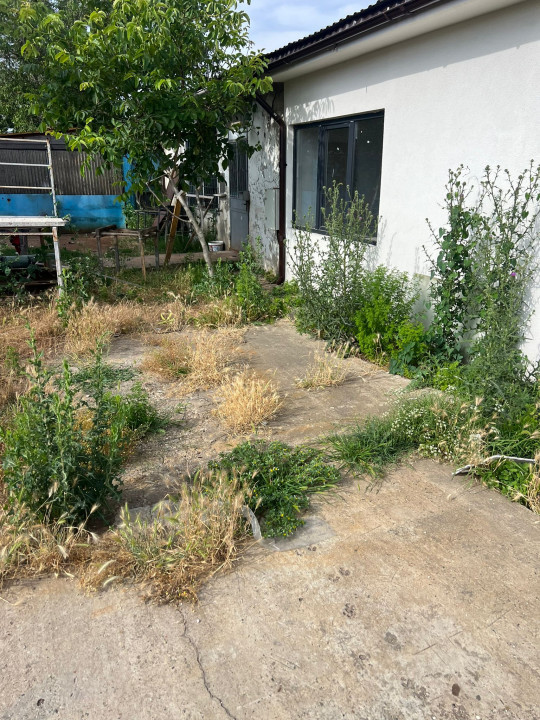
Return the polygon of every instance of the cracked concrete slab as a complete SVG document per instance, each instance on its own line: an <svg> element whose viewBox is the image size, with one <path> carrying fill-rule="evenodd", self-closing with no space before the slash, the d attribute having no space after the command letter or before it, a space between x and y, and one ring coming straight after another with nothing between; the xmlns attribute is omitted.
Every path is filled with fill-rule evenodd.
<svg viewBox="0 0 540 720"><path fill-rule="evenodd" d="M166 720L173 718L223 718L273 720L296 718L363 720L478 720L538 720L540 703L539 638L540 546L538 517L496 493L451 477L450 468L426 460L395 469L376 493L350 481L339 494L315 505L319 526L333 530L310 544L274 552L256 543L228 574L215 577L203 590L198 605L177 607L145 605L132 586L85 597L73 581L52 579L21 584L4 592L0 613L0 634L3 640L0 662L0 716L1 720L77 719Z"/></svg>
<svg viewBox="0 0 540 720"><path fill-rule="evenodd" d="M217 575L206 584L197 605L155 606L141 601L138 587L124 586L88 596L79 591L76 580L50 578L10 586L0 596L0 720L177 720L291 720L540 720L540 535L540 518L495 492L451 476L452 469L426 460L401 465L377 488L367 491L364 483L349 480L336 492L314 502L305 529L290 539L254 544L228 574ZM349 382L341 387L314 392L297 389L295 382L323 344L298 334L287 322L251 328L246 332L245 357L254 370L272 374L288 399L284 410L262 435L295 443L314 439L371 412L383 412L392 393L407 384L357 359L348 360ZM240 440L226 435L211 416L212 394L200 392L189 399L187 426L173 427L144 445L130 466L126 498L133 508L162 499L168 481ZM144 354L144 347L121 341L110 358L123 363ZM162 383L144 380L162 408L177 402Z"/></svg>

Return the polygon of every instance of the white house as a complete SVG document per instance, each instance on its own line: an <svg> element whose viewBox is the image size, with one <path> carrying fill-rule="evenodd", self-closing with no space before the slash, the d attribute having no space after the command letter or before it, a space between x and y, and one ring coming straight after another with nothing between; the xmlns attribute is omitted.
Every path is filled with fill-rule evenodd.
<svg viewBox="0 0 540 720"><path fill-rule="evenodd" d="M330 26L267 55L268 71L274 81L274 93L258 106L249 140L262 146L249 160L240 152L230 180L230 234L233 247L247 234L261 238L269 268L284 271L283 238L293 236L293 218L313 210L315 225L320 225L321 188L335 179L361 191L383 218L377 240L378 261L419 276L429 272L423 247L431 242L426 217L437 227L445 221L442 205L448 170L464 163L473 179L481 175L486 165L500 165L515 173L524 169L532 159L540 162L540 0L382 0ZM540 338L540 313L536 314L533 345L527 350L536 356Z"/></svg>

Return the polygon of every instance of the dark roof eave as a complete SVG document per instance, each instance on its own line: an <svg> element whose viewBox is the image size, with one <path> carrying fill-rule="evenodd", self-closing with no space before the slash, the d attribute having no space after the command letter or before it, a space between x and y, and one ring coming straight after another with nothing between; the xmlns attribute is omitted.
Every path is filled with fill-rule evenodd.
<svg viewBox="0 0 540 720"><path fill-rule="evenodd" d="M413 15L427 10L438 5L447 4L455 0L390 0L380 0L374 4L327 27L311 35L294 42L265 55L268 65L267 71L270 73L279 68L289 65L330 49L343 42L374 32L384 27L409 18Z"/></svg>

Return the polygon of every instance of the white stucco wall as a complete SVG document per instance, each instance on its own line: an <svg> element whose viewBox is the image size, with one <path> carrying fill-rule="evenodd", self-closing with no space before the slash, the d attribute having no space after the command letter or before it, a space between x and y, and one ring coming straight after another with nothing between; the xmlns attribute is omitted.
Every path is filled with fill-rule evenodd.
<svg viewBox="0 0 540 720"><path fill-rule="evenodd" d="M424 275L429 272L423 248L431 243L425 218L429 218L437 229L445 220L442 204L449 169L463 163L470 168L470 179L478 178L487 164L504 166L517 173L533 159L540 163L540 0L525 0L507 8L409 40L316 72L286 81L284 88L285 118L288 125L287 165L287 206L288 238L291 233L293 176L293 125L302 123L384 109L385 115L380 211L382 222L377 247L378 261L412 273ZM540 309L533 322L534 339L526 349L531 356L537 356L540 343ZM250 171L254 184L257 172L255 166ZM259 215L260 208L256 210L254 196L251 210Z"/></svg>

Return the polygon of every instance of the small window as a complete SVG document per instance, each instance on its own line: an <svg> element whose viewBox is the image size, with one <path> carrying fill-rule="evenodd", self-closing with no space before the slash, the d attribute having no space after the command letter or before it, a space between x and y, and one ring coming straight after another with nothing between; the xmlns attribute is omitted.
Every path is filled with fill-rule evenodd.
<svg viewBox="0 0 540 720"><path fill-rule="evenodd" d="M345 197L347 187L365 198L374 215L378 215L381 177L384 113L378 112L366 115L299 126L295 127L294 208L296 221L301 225L309 224L314 229L323 230L323 214L321 210L325 201L324 188L331 187L335 182L341 185Z"/></svg>

